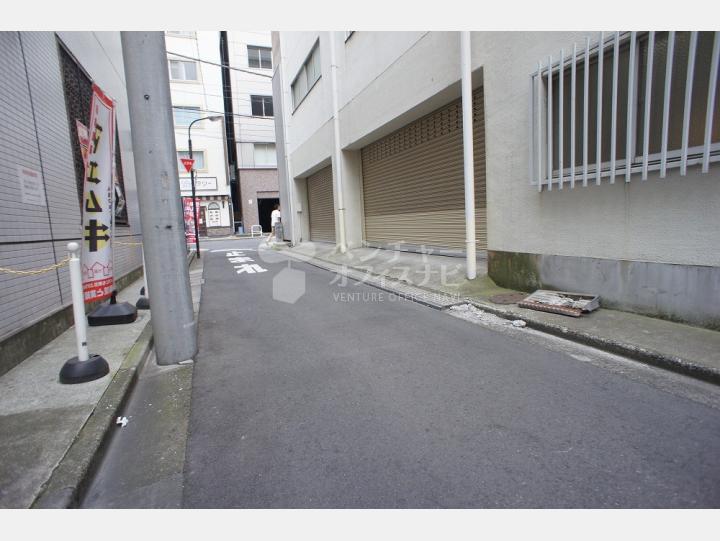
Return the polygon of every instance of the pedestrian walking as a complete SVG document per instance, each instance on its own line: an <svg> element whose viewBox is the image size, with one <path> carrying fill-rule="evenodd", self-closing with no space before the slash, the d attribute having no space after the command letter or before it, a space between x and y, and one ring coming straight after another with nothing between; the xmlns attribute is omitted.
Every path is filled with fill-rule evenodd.
<svg viewBox="0 0 720 541"><path fill-rule="evenodd" d="M276 226L281 220L281 213L279 204L275 204L274 209L271 213L271 232L267 240L269 243L271 236L276 242L280 239L277 238Z"/></svg>

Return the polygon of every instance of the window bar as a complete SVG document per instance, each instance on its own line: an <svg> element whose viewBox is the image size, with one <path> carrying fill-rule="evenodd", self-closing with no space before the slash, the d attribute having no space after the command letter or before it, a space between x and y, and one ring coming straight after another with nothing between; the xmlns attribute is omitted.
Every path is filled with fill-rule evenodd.
<svg viewBox="0 0 720 541"><path fill-rule="evenodd" d="M583 124L583 186L586 187L588 182L588 128L589 106L589 68L590 46L590 41L589 37L586 37L586 43L584 63L584 98L583 113L584 117Z"/></svg>
<svg viewBox="0 0 720 541"><path fill-rule="evenodd" d="M634 110L635 90L635 77L636 31L630 32L630 47L629 60L628 83L627 121L626 141L625 180L627 182L631 181L633 151L634 116L633 114Z"/></svg>
<svg viewBox="0 0 720 541"><path fill-rule="evenodd" d="M714 105L717 87L718 65L720 58L720 32L714 32L714 43L711 64L708 93L708 98L705 123L705 131L702 172L707 173L709 169L709 165L711 141L711 137L713 125Z"/></svg>
<svg viewBox="0 0 720 541"><path fill-rule="evenodd" d="M666 174L669 123L670 101L672 72L674 51L675 32L670 30L668 38L668 44L666 61L665 86L663 112L662 137L661 155L660 174L660 178L665 178Z"/></svg>
<svg viewBox="0 0 720 541"><path fill-rule="evenodd" d="M655 31L649 31L647 50L647 62L645 82L645 96L643 150L642 177L642 181L647 180L649 152L650 118L651 92L654 54L654 43Z"/></svg>
<svg viewBox="0 0 720 541"><path fill-rule="evenodd" d="M616 30L614 43L613 62L613 69L611 113L611 152L610 175L610 183L614 185L616 170L616 150L617 138L616 134L617 128L617 103L618 81L618 73L620 33Z"/></svg>
<svg viewBox="0 0 720 541"><path fill-rule="evenodd" d="M595 175L596 185L600 185L601 181L601 167L602 161L601 157L602 143L602 110L603 70L604 48L604 32L601 31L598 46L598 79L597 102L596 141L596 168Z"/></svg>
<svg viewBox="0 0 720 541"><path fill-rule="evenodd" d="M571 146L570 147L570 185L571 189L574 188L575 180L575 120L576 114L575 110L576 100L576 71L577 49L577 45L576 42L573 46L573 51L571 69L571 112L570 135Z"/></svg>
<svg viewBox="0 0 720 541"><path fill-rule="evenodd" d="M537 165L537 175L538 191L542 192L542 109L541 105L542 95L542 69L541 62L538 60L538 70L536 80L536 84L537 90L536 99L537 139L536 143Z"/></svg>
<svg viewBox="0 0 720 541"><path fill-rule="evenodd" d="M552 57L548 56L548 95L547 118L547 137L548 141L547 148L547 174L548 190L552 191L552 172L553 158L552 154L553 150L552 131Z"/></svg>
<svg viewBox="0 0 720 541"><path fill-rule="evenodd" d="M563 78L564 70L564 51L562 48L560 52L559 73L558 109L559 123L558 143L559 163L559 189L563 189L563 177L564 173L563 166L563 134L564 128L563 124L564 96L564 82Z"/></svg>
<svg viewBox="0 0 720 541"><path fill-rule="evenodd" d="M680 172L681 176L686 176L687 164L690 119L692 101L692 95L694 75L694 68L697 44L697 31L691 31L688 58L685 92L684 115L683 121L682 144L682 149L681 168Z"/></svg>

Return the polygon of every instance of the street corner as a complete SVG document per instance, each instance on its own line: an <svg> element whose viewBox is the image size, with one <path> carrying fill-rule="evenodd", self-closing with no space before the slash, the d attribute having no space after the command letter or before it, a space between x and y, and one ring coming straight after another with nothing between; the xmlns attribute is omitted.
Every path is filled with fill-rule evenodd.
<svg viewBox="0 0 720 541"><path fill-rule="evenodd" d="M279 272L273 279L273 299L284 303L293 304L305 294L306 289L305 285L306 281L305 271L295 269L288 267Z"/></svg>

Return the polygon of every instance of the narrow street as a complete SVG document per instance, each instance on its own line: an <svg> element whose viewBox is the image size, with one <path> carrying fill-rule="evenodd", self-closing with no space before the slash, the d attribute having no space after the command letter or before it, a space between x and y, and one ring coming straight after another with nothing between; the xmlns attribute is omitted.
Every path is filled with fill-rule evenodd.
<svg viewBox="0 0 720 541"><path fill-rule="evenodd" d="M299 508L316 507L404 508L453 507L711 507L720 504L720 392L713 386L530 331L497 332L410 301L392 299L386 292L351 281L344 286L335 274L259 249L257 240L207 242L204 246L204 281L199 318L199 352L193 369L191 405L181 505L185 507ZM304 274L306 292L293 304L273 300L273 278L289 267ZM237 272L233 257L249 257L266 272ZM133 461L143 462L142 446ZM133 477L126 467L118 476ZM118 480L106 479L108 491Z"/></svg>

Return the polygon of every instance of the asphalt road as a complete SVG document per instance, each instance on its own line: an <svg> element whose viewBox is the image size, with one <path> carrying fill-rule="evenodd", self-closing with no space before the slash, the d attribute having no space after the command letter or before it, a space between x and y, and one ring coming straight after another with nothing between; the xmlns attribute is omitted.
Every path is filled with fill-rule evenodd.
<svg viewBox="0 0 720 541"><path fill-rule="evenodd" d="M571 346L556 347L549 341L494 331L409 301L392 300L387 293L352 281L343 286L332 273L301 263L263 257L255 250L257 241L206 244L210 251L240 245L254 262L232 262L224 250L206 252L199 330L200 350L194 369L183 506L190 507L302 508L544 507L717 507L720 503L720 420L717 389L657 369L586 362L594 354L573 355ZM273 279L289 265L305 278L305 293L293 304L273 300ZM236 265L257 264L267 271L237 274Z"/></svg>

